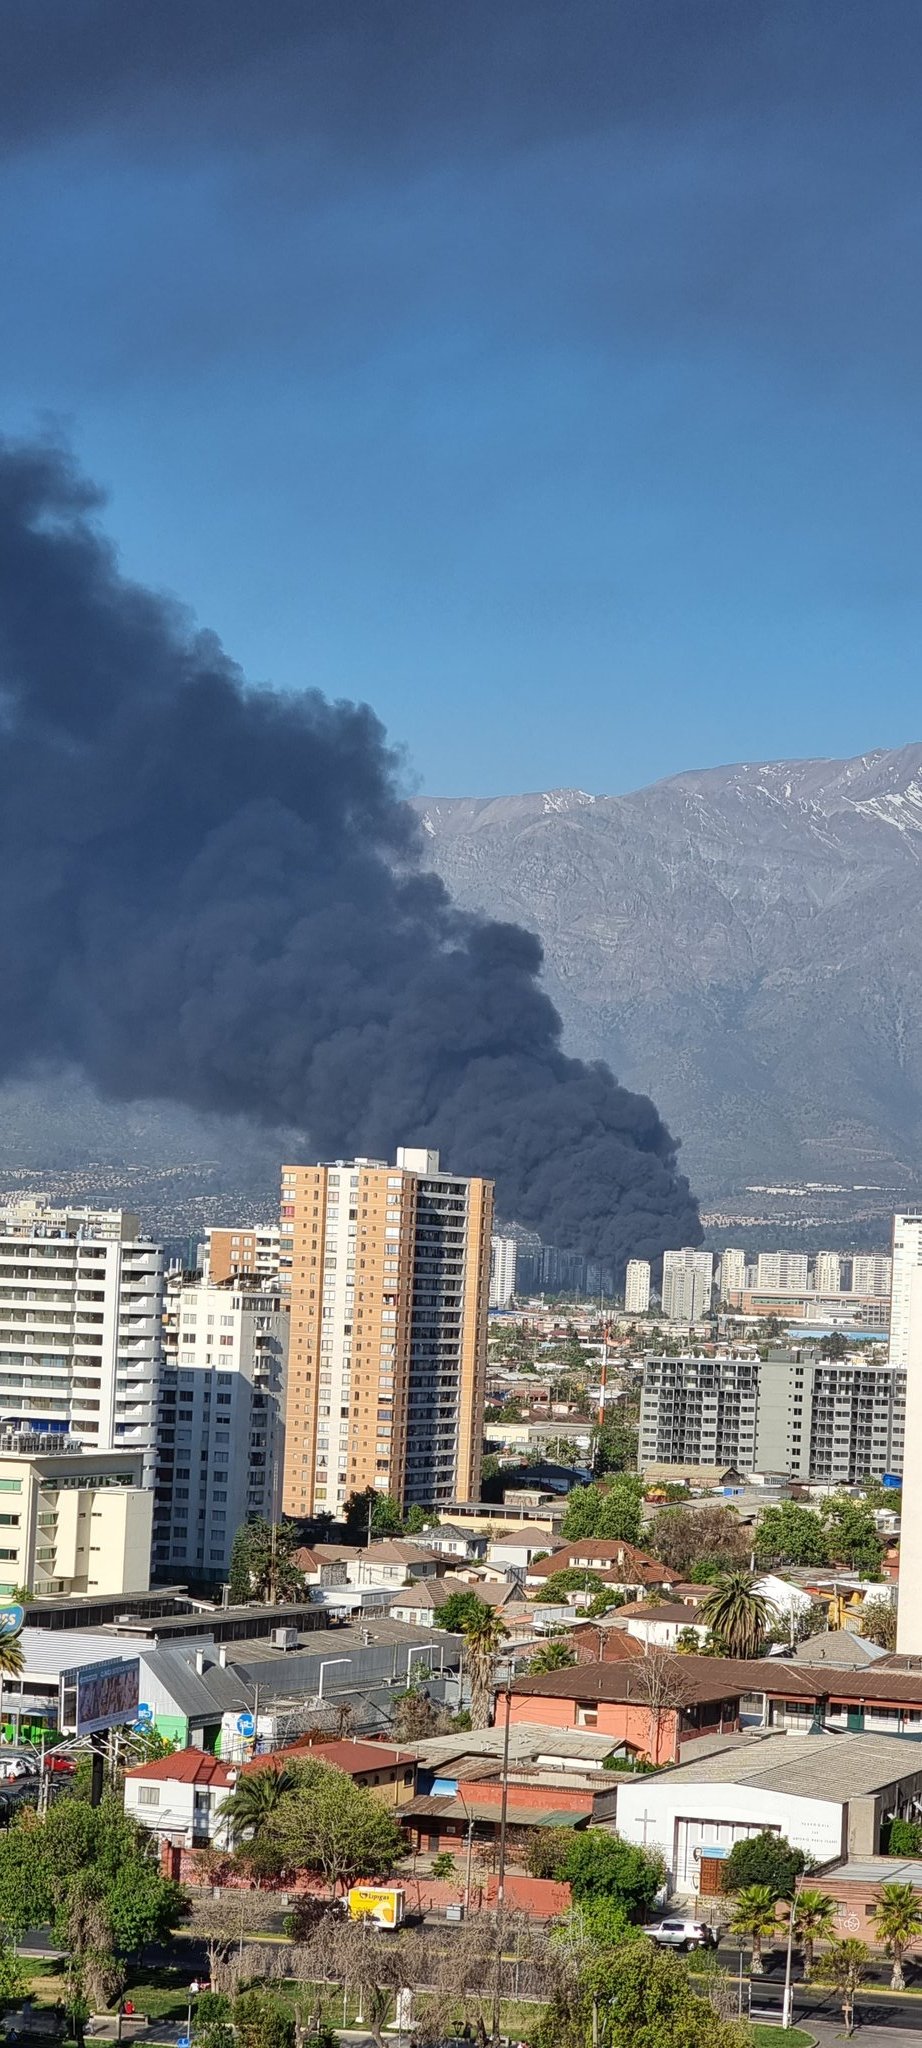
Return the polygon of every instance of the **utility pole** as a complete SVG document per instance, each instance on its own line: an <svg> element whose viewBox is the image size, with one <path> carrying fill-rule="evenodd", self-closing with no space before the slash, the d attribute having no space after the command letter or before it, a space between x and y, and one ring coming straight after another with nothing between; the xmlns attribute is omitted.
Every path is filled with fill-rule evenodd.
<svg viewBox="0 0 922 2048"><path fill-rule="evenodd" d="M512 1679L507 1677L504 1693L506 1713L504 1733L501 1786L502 1784L496 1911L496 1948L494 1972L494 1988L492 2029L494 2038L498 2037L500 2030L500 1991L502 1956L502 1937L504 1902L506 1845L508 1798L508 1778Z"/></svg>

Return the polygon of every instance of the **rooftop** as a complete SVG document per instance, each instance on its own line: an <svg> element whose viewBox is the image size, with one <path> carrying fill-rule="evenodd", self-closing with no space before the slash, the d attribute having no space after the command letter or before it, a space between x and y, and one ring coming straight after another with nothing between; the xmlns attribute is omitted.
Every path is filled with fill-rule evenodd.
<svg viewBox="0 0 922 2048"><path fill-rule="evenodd" d="M125 1773L126 1779L131 1780L190 1783L199 1786L210 1786L232 1789L236 1775L232 1766L208 1753L198 1749L190 1748L153 1762L131 1767Z"/></svg>
<svg viewBox="0 0 922 2048"><path fill-rule="evenodd" d="M516 1677L512 1683L513 1697L532 1696L570 1699L590 1703L601 1701L648 1703L649 1689L645 1672L648 1660L631 1658L610 1663L587 1663L540 1676ZM691 1656L679 1656L668 1660L668 1674L675 1682L676 1704L691 1705L699 1702L737 1699L743 1689L738 1673L741 1667L728 1660Z"/></svg>
<svg viewBox="0 0 922 2048"><path fill-rule="evenodd" d="M296 1743L286 1748L256 1756L242 1767L245 1774L267 1768L280 1769L294 1762L302 1762L312 1758L348 1773L362 1773L400 1768L416 1763L415 1755L411 1751L359 1740L332 1740L328 1742Z"/></svg>
<svg viewBox="0 0 922 2048"><path fill-rule="evenodd" d="M659 1785L720 1783L751 1786L796 1796L841 1802L880 1790L906 1777L922 1775L922 1748L916 1741L893 1736L841 1733L796 1734L773 1729L744 1749L736 1746L669 1769L656 1780Z"/></svg>

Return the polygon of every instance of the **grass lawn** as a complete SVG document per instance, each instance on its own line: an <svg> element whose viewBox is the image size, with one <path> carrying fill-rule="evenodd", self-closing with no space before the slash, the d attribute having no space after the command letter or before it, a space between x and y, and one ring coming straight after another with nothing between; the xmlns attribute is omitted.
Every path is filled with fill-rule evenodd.
<svg viewBox="0 0 922 2048"><path fill-rule="evenodd" d="M753 2037L757 2048L779 2048L779 2042L782 2038L789 2048L812 2048L816 2038L804 2030L794 2027L784 2030L778 2025L753 2024L752 2029Z"/></svg>
<svg viewBox="0 0 922 2048"><path fill-rule="evenodd" d="M185 2019L188 2007L189 1968L173 1969L164 1967L139 1969L134 1976L129 1974L125 1995L132 2000L138 2012L155 2019ZM21 1958L21 1970L25 1990L41 2005L53 2005L63 1994L64 1961L39 1958Z"/></svg>

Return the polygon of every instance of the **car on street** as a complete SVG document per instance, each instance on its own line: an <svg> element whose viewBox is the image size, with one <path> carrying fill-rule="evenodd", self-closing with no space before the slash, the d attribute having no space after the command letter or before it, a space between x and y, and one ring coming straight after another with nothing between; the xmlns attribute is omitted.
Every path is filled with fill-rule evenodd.
<svg viewBox="0 0 922 2048"><path fill-rule="evenodd" d="M717 1932L707 1923L677 1916L670 1916L645 1928L646 1935L658 1945L675 1949L682 1952L700 1948L717 1948Z"/></svg>

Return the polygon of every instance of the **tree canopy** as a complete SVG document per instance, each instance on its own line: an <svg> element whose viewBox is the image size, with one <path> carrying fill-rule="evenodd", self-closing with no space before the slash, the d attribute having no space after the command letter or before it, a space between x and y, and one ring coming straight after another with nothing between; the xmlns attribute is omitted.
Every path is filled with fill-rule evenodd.
<svg viewBox="0 0 922 2048"><path fill-rule="evenodd" d="M616 1474L611 1480L573 1489L568 1498L562 1522L562 1537L567 1541L590 1537L627 1541L635 1544L639 1542L643 1518L644 1481L637 1473L622 1472Z"/></svg>
<svg viewBox="0 0 922 2048"><path fill-rule="evenodd" d="M755 1886L767 1886L775 1899L790 1899L793 1895L796 1878L804 1871L807 1861L804 1852L794 1847L781 1835L769 1830L736 1842L721 1867L722 1890L733 1893Z"/></svg>

